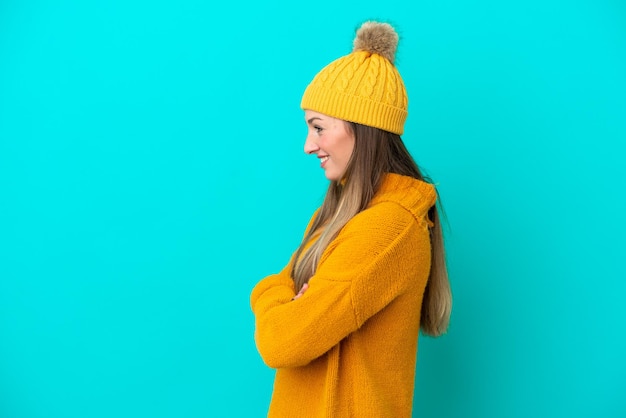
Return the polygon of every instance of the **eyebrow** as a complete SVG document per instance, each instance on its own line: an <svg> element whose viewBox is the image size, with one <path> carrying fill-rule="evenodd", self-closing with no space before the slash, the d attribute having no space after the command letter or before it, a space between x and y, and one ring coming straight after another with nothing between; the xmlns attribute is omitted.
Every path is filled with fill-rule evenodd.
<svg viewBox="0 0 626 418"><path fill-rule="evenodd" d="M310 125L314 120L319 119L317 120L322 120L321 118L317 117L313 117L307 120L309 121L307 121Z"/></svg>

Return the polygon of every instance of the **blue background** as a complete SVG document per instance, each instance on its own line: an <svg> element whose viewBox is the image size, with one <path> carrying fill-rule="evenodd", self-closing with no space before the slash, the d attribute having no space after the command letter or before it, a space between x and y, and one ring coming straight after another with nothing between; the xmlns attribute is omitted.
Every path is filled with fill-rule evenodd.
<svg viewBox="0 0 626 418"><path fill-rule="evenodd" d="M301 152L306 131L299 103L304 87L321 67L350 50L355 28L366 18L394 22L402 36L397 62L408 89L411 104L404 139L420 164L437 182L449 220L447 249L455 302L449 334L439 339L420 338L414 417L626 417L625 253L626 31L626 4L622 1L383 1L292 3L176 1L1 1L0 6L0 418L265 416L274 376L256 353L248 294L259 279L282 268L297 245L310 214L320 202L327 185L315 159Z"/></svg>

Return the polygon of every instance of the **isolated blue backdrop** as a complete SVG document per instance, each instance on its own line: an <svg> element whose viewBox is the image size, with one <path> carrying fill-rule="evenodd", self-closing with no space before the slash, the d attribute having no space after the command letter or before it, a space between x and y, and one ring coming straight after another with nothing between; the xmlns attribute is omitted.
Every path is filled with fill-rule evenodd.
<svg viewBox="0 0 626 418"><path fill-rule="evenodd" d="M0 418L208 417L265 417L274 375L256 353L248 296L256 281L282 267L298 243L305 223L323 195L326 183L315 159L302 154L305 129L298 103L305 86L323 65L350 51L354 30L364 19L379 18L395 23L402 37L397 62L410 94L410 114L404 138L419 162L438 184L449 219L448 249L455 304L449 334L437 340L421 338L415 390L414 417L626 417L625 252L624 144L626 140L626 5L620 1L382 1L294 3L175 1L3 1L0 5Z"/></svg>

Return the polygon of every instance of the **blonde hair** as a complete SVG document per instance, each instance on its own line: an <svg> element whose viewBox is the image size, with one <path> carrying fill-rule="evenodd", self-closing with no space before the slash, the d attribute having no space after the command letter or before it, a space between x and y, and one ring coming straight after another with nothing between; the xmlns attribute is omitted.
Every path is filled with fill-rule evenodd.
<svg viewBox="0 0 626 418"><path fill-rule="evenodd" d="M367 207L376 192L385 173L394 173L408 176L431 183L430 179L424 177L402 141L399 135L376 128L345 121L355 137L355 147L342 182L331 181L322 205L318 213L295 254L291 274L298 291L314 274L323 252L349 220ZM430 228L431 254L431 268L421 307L421 329L424 334L436 337L446 332L448 326L452 303L452 298L446 265L443 234L439 213L440 208L432 206L428 214L434 226Z"/></svg>

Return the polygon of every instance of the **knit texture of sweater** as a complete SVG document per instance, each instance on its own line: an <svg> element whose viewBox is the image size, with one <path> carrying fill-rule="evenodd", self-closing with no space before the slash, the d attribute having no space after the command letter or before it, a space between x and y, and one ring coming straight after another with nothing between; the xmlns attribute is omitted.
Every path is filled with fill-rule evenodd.
<svg viewBox="0 0 626 418"><path fill-rule="evenodd" d="M315 273L309 281L309 288L299 299L292 300L295 294L294 283L290 275L291 265L286 266L280 273L266 277L257 284L251 293L251 304L256 320L255 338L258 350L267 366L277 369L268 417L300 418L317 417L399 418L411 416L421 304L430 269L431 255L427 211L435 204L436 194L433 185L405 176L387 174L369 206L350 220L323 253Z"/></svg>

